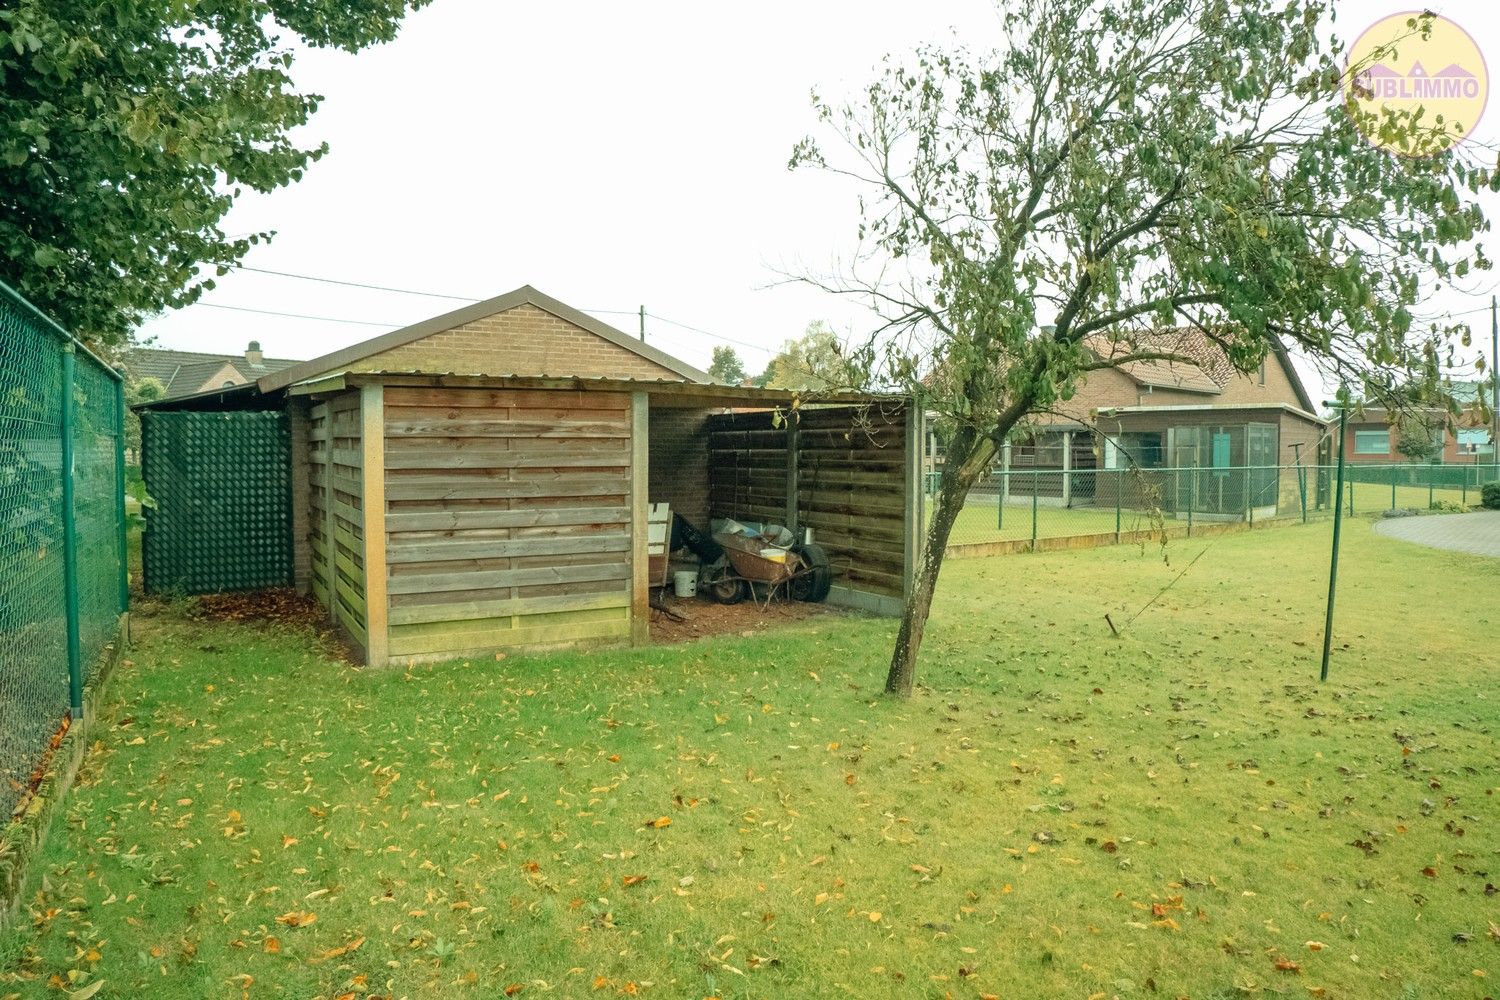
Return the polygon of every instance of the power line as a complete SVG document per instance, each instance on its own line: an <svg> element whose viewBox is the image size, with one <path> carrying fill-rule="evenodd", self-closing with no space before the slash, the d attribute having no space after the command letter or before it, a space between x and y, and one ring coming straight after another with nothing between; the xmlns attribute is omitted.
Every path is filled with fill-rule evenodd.
<svg viewBox="0 0 1500 1000"><path fill-rule="evenodd" d="M455 295L344 280L255 267L246 265L231 265L234 269L288 278L392 293L477 303L485 300L470 296ZM637 315L637 310L582 309L583 312L613 315Z"/></svg>
<svg viewBox="0 0 1500 1000"><path fill-rule="evenodd" d="M401 288L287 272L244 265L232 265L238 270L349 287L440 299L458 300L473 303L483 300L473 297Z"/></svg>
<svg viewBox="0 0 1500 1000"><path fill-rule="evenodd" d="M647 316L676 327L740 346L774 355L774 350L763 346L731 338L648 312Z"/></svg>
<svg viewBox="0 0 1500 1000"><path fill-rule="evenodd" d="M405 325L397 323L371 321L312 315L206 302L198 302L197 305L218 309L297 319L348 324L352 325L375 326L390 328Z"/></svg>
<svg viewBox="0 0 1500 1000"><path fill-rule="evenodd" d="M233 269L286 278L391 293L476 303L484 300L473 297L390 286L235 264ZM327 317L202 302L198 304L216 308L307 320L371 326L399 326L397 324ZM647 316L672 326L731 344L771 355L775 355L775 350L764 346L736 339L648 312ZM599 315L638 315L639 310L623 310L583 308L583 312Z"/></svg>

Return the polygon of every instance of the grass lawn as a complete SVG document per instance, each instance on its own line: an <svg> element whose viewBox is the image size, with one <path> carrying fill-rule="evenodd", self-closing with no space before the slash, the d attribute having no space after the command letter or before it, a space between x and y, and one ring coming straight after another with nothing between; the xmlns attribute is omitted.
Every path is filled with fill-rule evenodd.
<svg viewBox="0 0 1500 1000"><path fill-rule="evenodd" d="M1497 747L1500 611L1472 597L1500 593L1500 563L1379 538L1357 519L1347 526L1332 681L1316 684L1329 526L1299 526L1170 545L1170 559L1130 546L949 564L924 650L924 689L908 703L879 696L892 625L875 619L821 620L776 634L639 650L481 661L371 673L332 662L309 631L260 623L199 625L164 605L140 609L132 658L116 675L94 748L38 867L19 928L6 938L0 995L126 997L827 997L1484 997L1500 991ZM1114 639L1102 620L1127 621L1207 547L1179 583Z"/></svg>
<svg viewBox="0 0 1500 1000"><path fill-rule="evenodd" d="M1029 500L1004 505L1003 524L992 497L988 502L972 500L960 513L949 538L952 544L1030 539L1032 510ZM1115 508L1076 507L1072 508L1039 505L1037 509L1037 537L1049 538L1114 532L1116 528ZM1150 521L1145 513L1127 510L1121 514L1121 529L1126 532L1151 527Z"/></svg>

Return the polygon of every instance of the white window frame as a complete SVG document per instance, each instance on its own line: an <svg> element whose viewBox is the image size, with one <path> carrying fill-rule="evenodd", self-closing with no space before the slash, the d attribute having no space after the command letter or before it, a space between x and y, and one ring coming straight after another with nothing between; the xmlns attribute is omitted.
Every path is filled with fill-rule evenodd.
<svg viewBox="0 0 1500 1000"><path fill-rule="evenodd" d="M1390 455L1391 441L1391 432L1389 428L1381 430L1369 429L1362 430L1357 428L1354 432L1353 454L1368 456L1379 455L1386 456ZM1369 437L1375 435L1383 435L1383 446L1374 450L1361 446L1361 436Z"/></svg>

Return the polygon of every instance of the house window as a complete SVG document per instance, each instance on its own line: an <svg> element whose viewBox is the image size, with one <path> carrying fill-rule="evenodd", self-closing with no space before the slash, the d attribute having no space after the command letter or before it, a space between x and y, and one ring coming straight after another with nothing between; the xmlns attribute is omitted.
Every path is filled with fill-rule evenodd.
<svg viewBox="0 0 1500 1000"><path fill-rule="evenodd" d="M1118 435L1118 454L1115 467L1128 468L1133 465L1142 468L1163 468L1164 462L1163 434L1159 432L1129 432Z"/></svg>
<svg viewBox="0 0 1500 1000"><path fill-rule="evenodd" d="M1380 430L1356 430L1354 434L1354 455L1375 455L1388 456L1390 451L1390 430L1385 428Z"/></svg>
<svg viewBox="0 0 1500 1000"><path fill-rule="evenodd" d="M1459 454L1475 455L1489 451L1489 432L1482 429L1465 429L1457 431L1457 443Z"/></svg>

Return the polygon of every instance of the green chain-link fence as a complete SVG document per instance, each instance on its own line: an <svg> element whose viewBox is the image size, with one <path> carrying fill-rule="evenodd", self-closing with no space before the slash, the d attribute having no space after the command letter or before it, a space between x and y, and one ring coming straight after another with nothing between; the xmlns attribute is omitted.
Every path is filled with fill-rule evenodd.
<svg viewBox="0 0 1500 1000"><path fill-rule="evenodd" d="M121 378L7 286L0 283L0 817L8 816L21 798L52 737L72 708L81 708L81 694L105 646L116 638L121 614L126 610L122 429L123 393Z"/></svg>
<svg viewBox="0 0 1500 1000"><path fill-rule="evenodd" d="M1162 527L1192 531L1195 526L1227 522L1308 521L1332 517L1336 472L1334 465L1306 465L1062 470L1029 468L992 470L974 486L950 535L950 545L1008 541L1023 546L1045 539L1097 536L1104 541ZM1478 507L1482 484L1500 480L1500 466L1486 463L1440 464L1347 464L1342 507L1348 514L1378 514L1388 510L1455 511ZM936 493L938 473L928 475L929 493Z"/></svg>

